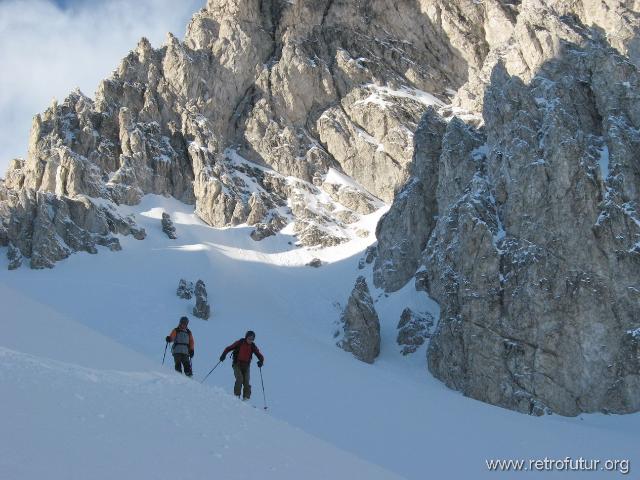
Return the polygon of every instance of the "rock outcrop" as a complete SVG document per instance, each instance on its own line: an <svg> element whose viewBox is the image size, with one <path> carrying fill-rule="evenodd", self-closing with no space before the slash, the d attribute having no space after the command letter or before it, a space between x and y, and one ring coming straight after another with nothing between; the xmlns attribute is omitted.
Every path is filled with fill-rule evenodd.
<svg viewBox="0 0 640 480"><path fill-rule="evenodd" d="M177 296L183 299L187 299L187 300L192 298L194 294L194 287L193 282L187 281L184 279L180 279L178 287L176 292Z"/></svg>
<svg viewBox="0 0 640 480"><path fill-rule="evenodd" d="M636 151L639 143L640 105L636 94L639 80L637 46L639 13L621 1L546 2L531 0L511 4L509 16L485 16L486 43L490 46L482 67L473 71L453 102L481 115L482 123L467 116L449 120L453 107L426 113L415 136L413 174L378 227L378 259L375 266L375 284L394 292L416 275L416 283L441 305L441 318L428 350L429 370L449 386L477 399L527 413L540 414L550 411L567 415L598 411L624 413L640 411L640 374L637 339L630 334L639 327L640 229ZM497 2L485 2L488 13Z"/></svg>
<svg viewBox="0 0 640 480"><path fill-rule="evenodd" d="M434 324L434 319L432 315L428 313L420 313L414 312L409 308L405 308L402 312L400 320L397 326L398 332L396 342L402 347L401 352L404 356L413 353L431 337Z"/></svg>
<svg viewBox="0 0 640 480"><path fill-rule="evenodd" d="M18 258L16 248L22 256L30 258L30 267L36 269L53 267L54 262L67 258L73 251L83 251L95 254L99 245L114 250L120 250L121 246L116 234L131 235L138 239L144 239L146 235L144 229L138 227L133 218L120 215L111 205L99 203L84 195L78 195L74 197L61 196L48 192L22 189L18 190L7 190L4 199L0 201L0 222L2 226L2 235L12 247L11 254L14 258Z"/></svg>
<svg viewBox="0 0 640 480"><path fill-rule="evenodd" d="M14 270L20 267L22 264L23 257L19 249L12 244L9 244L7 252L7 258L9 262L8 267L9 270Z"/></svg>
<svg viewBox="0 0 640 480"><path fill-rule="evenodd" d="M323 264L323 263L320 259L316 258L313 258L313 259L305 264L305 265L310 267L317 268L321 267Z"/></svg>
<svg viewBox="0 0 640 480"><path fill-rule="evenodd" d="M384 285L387 290L394 291L402 287L413 275L419 266L421 254L434 227L438 213L436 194L439 176L438 175L439 159L442 147L442 139L447 125L434 110L429 110L423 118L415 134L415 152L412 167L412 177L397 195L391 208L381 219L376 228L376 237L378 241L378 255L375 260L374 271L374 283L378 286Z"/></svg>
<svg viewBox="0 0 640 480"><path fill-rule="evenodd" d="M174 225L171 219L170 214L163 212L161 221L162 231L166 234L169 239L177 239L176 230Z"/></svg>
<svg viewBox="0 0 640 480"><path fill-rule="evenodd" d="M194 294L196 298L196 304L193 310L193 314L197 317L205 320L209 319L210 315L210 306L208 302L206 288L205 283L201 280L197 280L195 287Z"/></svg>
<svg viewBox="0 0 640 480"><path fill-rule="evenodd" d="M365 278L361 276L357 280L341 318L344 332L343 337L338 343L341 348L351 353L360 360L367 363L373 363L380 352L380 323Z"/></svg>

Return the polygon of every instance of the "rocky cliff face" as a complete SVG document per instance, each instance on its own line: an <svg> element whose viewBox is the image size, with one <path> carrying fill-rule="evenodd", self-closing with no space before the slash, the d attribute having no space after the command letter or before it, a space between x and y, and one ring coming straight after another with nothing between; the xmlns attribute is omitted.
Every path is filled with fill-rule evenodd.
<svg viewBox="0 0 640 480"><path fill-rule="evenodd" d="M442 126L446 110L425 115L417 132L412 177L378 227L379 247L375 283L393 292L415 276L417 285L441 304L441 320L428 352L429 370L448 385L478 399L528 413L557 412L568 416L590 411L631 412L640 410L640 345L634 333L639 325L640 236L637 153L640 104L638 100L638 6L627 2L554 2L522 1L500 31L511 33L499 39L486 38L491 47L482 66L459 91L454 102L482 114L481 126L455 119Z"/></svg>
<svg viewBox="0 0 640 480"><path fill-rule="evenodd" d="M414 130L427 106L447 102L447 93L463 84L469 74L468 64L478 65L485 48L480 30L471 26L480 18L477 7L466 15L457 9L442 10L448 2L341 1L211 0L204 9L194 15L183 43L170 34L164 46L154 50L145 39L124 59L112 77L101 83L93 101L77 91L35 118L27 160L15 162L7 174L7 189L51 194L60 199L82 199L102 212L100 198L116 204L136 204L145 193L169 195L195 205L197 214L212 226L254 225L253 239L260 240L292 221L303 245L331 245L344 241L343 231L363 213L369 213L379 200L392 201L395 191L407 180L412 158ZM19 200L5 205L3 224L20 223L1 237L31 259L47 249L24 244L24 225L32 217L41 218L36 208L29 219L15 212L30 207ZM91 250L91 245L68 245L64 236L38 227L38 233L57 249L46 262L31 262L34 268L63 258L62 251ZM352 177L359 188L326 182L331 169ZM459 33L453 43L443 32L446 26ZM312 209L307 198L310 194L321 199Z"/></svg>
<svg viewBox="0 0 640 480"><path fill-rule="evenodd" d="M401 2L388 0L212 0L193 17L183 43L170 34L162 48L154 49L144 38L99 88L93 101L77 91L35 118L27 160L15 160L0 185L0 246L8 246L11 269L27 258L34 268L49 267L78 249L95 253L97 244L119 249L117 233L145 237L132 218L119 217L115 204L135 204L147 193L172 196L195 206L197 214L212 226L251 224L256 242L292 223L301 244L329 246L343 242L352 223L387 202L394 202L378 226L374 270L375 285L391 292L412 281L441 304L441 317L428 349L428 365L436 378L474 398L528 413L556 412L569 415L592 411L630 412L640 410L639 278L640 264L639 176L640 110L638 91L640 4L619 0L414 0Z"/></svg>

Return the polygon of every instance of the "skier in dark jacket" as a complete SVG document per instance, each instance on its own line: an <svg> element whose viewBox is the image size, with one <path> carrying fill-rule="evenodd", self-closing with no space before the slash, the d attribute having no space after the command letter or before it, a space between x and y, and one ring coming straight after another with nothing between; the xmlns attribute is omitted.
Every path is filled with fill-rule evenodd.
<svg viewBox="0 0 640 480"><path fill-rule="evenodd" d="M194 339L192 333L187 327L189 321L187 317L184 316L180 319L178 327L174 328L166 339L167 343L173 343L172 349L175 365L175 370L182 373L182 367L184 367L184 374L190 378L192 375L191 359L194 355Z"/></svg>
<svg viewBox="0 0 640 480"><path fill-rule="evenodd" d="M239 398L242 392L243 400L248 400L251 395L250 374L250 365L254 352L258 359L257 365L260 369L264 362L264 357L254 342L255 338L255 333L251 330L246 332L245 337L240 339L227 347L225 349L220 357L222 363L225 359L227 354L232 351L232 355L233 361L232 365L235 377L234 394Z"/></svg>

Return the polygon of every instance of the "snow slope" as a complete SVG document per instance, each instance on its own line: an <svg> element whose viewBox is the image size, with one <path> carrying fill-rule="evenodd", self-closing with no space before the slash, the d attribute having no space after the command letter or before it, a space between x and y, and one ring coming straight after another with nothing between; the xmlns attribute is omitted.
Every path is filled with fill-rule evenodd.
<svg viewBox="0 0 640 480"><path fill-rule="evenodd" d="M98 255L77 254L48 271L6 270L4 255L0 255L0 295L4 335L0 336L2 392L11 390L8 407L17 412L8 429L19 437L0 436L0 478L41 478L44 470L67 479L62 466L77 463L75 449L88 457L74 472L106 469L113 475L126 464L145 478L161 478L176 465L174 458L185 458L198 469L193 478L217 467L223 478L238 478L237 463L249 458L253 470L274 478L326 478L352 478L357 468L359 478L385 478L389 471L405 478L512 478L513 473L488 472L485 459L556 458L629 459L632 467L640 462L637 446L640 415L534 418L470 400L433 379L426 370L425 347L404 358L395 342L397 322L404 307L438 314L437 305L409 285L391 296L372 290L381 319L382 353L373 365L361 363L335 346L336 322L359 273L371 278L371 269L357 270L358 261L373 236L319 251L295 247L295 238L282 234L257 243L249 238L250 228L212 229L193 216L191 207L163 197L147 196L141 205L130 209L148 232L146 241L122 238L123 251L115 253L102 249ZM199 381L217 362L222 349L251 329L257 332L256 342L267 358L263 369L268 415L264 415L259 373L254 364L252 374L254 410L230 397L233 381L229 360L214 371L204 386L172 374L170 365L158 373L166 336L182 314L189 315L196 342L195 375ZM212 307L212 319L203 322L191 316L192 301L181 300L174 294L180 278L205 281ZM159 219L163 210L172 215L179 239L171 241L161 231ZM579 477L615 478L619 472L572 472ZM364 218L361 226L373 230L382 210ZM12 458L22 458L26 451L25 475L3 475L21 473ZM315 256L327 263L318 269L303 266ZM42 436L45 440L29 448L22 443ZM186 416L177 419L175 414L183 408ZM45 436L43 429L50 423L54 426ZM522 472L517 478L538 475ZM306 433L281 424L282 420Z"/></svg>
<svg viewBox="0 0 640 480"><path fill-rule="evenodd" d="M0 346L0 383L4 413L3 434L0 441L0 479L99 479L130 478L153 479L200 479L204 478L249 479L259 470L261 478L335 478L345 474L352 476L364 473L367 478L391 479L400 477L361 460L242 403L218 388L209 388L179 375L160 371L158 364L64 317L51 308L37 303L4 284L0 287L5 322L3 342L21 350Z"/></svg>

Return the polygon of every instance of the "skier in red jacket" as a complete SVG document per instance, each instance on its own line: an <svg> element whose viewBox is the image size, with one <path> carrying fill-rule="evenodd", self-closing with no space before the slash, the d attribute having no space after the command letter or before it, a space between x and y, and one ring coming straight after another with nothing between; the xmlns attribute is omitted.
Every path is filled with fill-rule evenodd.
<svg viewBox="0 0 640 480"><path fill-rule="evenodd" d="M242 396L243 400L248 400L251 395L250 374L250 365L254 352L258 359L257 365L260 369L264 362L264 357L254 342L255 338L255 333L251 330L246 332L245 337L240 339L227 347L225 349L220 357L222 363L225 359L227 354L232 351L232 355L233 361L232 365L235 377L234 394L238 397Z"/></svg>

